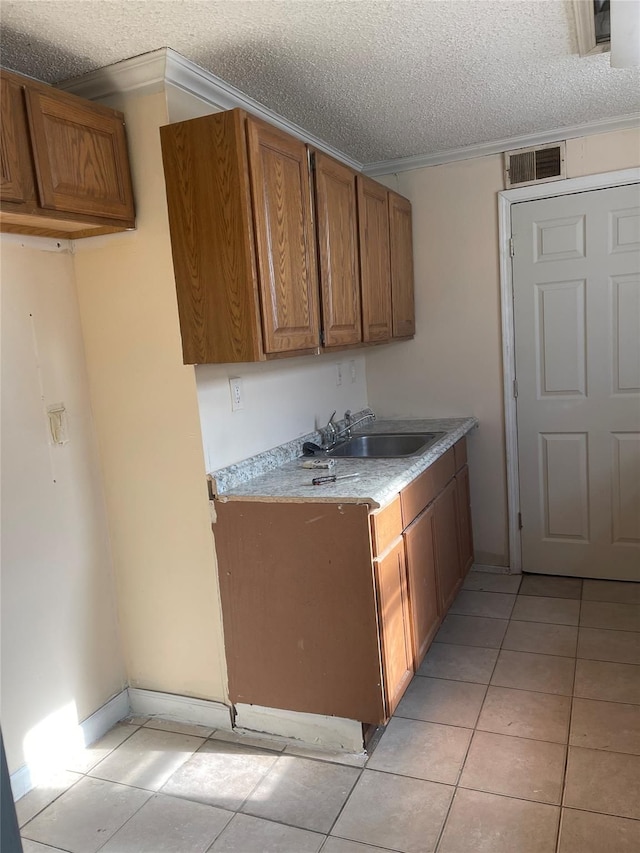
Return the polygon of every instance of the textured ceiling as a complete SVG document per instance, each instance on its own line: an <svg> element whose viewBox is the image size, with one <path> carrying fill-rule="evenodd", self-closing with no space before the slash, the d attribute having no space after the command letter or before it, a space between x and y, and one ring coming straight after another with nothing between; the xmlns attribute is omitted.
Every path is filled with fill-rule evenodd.
<svg viewBox="0 0 640 853"><path fill-rule="evenodd" d="M640 71L610 68L608 54L579 58L570 0L248 0L1 0L0 57L3 65L49 82L57 82L156 48L169 46L283 116L364 163L430 153L629 114L640 110Z"/></svg>

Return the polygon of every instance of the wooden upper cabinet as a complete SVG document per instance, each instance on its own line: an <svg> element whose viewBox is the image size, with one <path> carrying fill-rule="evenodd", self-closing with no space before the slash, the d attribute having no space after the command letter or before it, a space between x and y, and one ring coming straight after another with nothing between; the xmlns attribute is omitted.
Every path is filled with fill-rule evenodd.
<svg viewBox="0 0 640 853"><path fill-rule="evenodd" d="M25 93L32 141L35 170L41 207L79 215L99 216L122 220L133 218L133 199L124 127L122 115L110 109L57 92L26 89Z"/></svg>
<svg viewBox="0 0 640 853"><path fill-rule="evenodd" d="M414 283L411 203L408 200L394 192L388 191L389 209L391 284L392 306L392 333L394 338L414 336L415 332Z"/></svg>
<svg viewBox="0 0 640 853"><path fill-rule="evenodd" d="M56 237L81 237L129 229L135 226L133 198L123 117L122 113L6 71L0 71L2 89L1 200L0 229L4 231Z"/></svg>
<svg viewBox="0 0 640 853"><path fill-rule="evenodd" d="M315 247L313 231L308 160L305 144L237 109L161 127L161 138L174 268L185 364L252 362L285 355L317 352L319 345L319 315Z"/></svg>
<svg viewBox="0 0 640 853"><path fill-rule="evenodd" d="M263 342L265 353L272 354L317 348L319 344L319 322L315 240L313 228L307 148L304 143L258 119L246 118L254 225L262 312Z"/></svg>
<svg viewBox="0 0 640 853"><path fill-rule="evenodd" d="M33 195L33 184L29 154L29 143L27 129L25 108L21 85L15 80L3 75L0 79L1 92L0 101L1 140L0 147L0 192L3 200L18 203L26 203Z"/></svg>
<svg viewBox="0 0 640 853"><path fill-rule="evenodd" d="M362 314L363 322L363 341L368 342L384 341L391 339L392 329L389 230L388 192L384 186L362 175L357 175L359 235L360 245Z"/></svg>
<svg viewBox="0 0 640 853"><path fill-rule="evenodd" d="M325 348L361 343L362 337L356 186L356 173L347 166L320 152L313 152L317 234L322 315L323 343Z"/></svg>

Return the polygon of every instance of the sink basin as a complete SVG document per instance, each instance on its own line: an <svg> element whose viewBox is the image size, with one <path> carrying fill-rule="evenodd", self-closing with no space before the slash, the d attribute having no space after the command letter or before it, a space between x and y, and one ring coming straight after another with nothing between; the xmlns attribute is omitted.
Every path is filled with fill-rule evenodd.
<svg viewBox="0 0 640 853"><path fill-rule="evenodd" d="M363 435L356 435L327 451L327 455L333 457L362 458L393 458L414 456L423 452L445 434L444 432L428 432L426 433L400 433L396 434L386 433Z"/></svg>

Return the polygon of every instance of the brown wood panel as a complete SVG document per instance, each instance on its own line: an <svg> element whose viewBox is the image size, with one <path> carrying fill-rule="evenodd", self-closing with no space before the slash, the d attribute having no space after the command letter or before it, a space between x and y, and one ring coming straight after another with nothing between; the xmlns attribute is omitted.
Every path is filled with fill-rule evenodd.
<svg viewBox="0 0 640 853"><path fill-rule="evenodd" d="M391 281L389 239L389 213L387 191L382 185L363 175L357 175L358 208L363 332L363 341L384 341L391 338Z"/></svg>
<svg viewBox="0 0 640 853"><path fill-rule="evenodd" d="M322 315L323 345L327 348L362 342L362 332L358 246L356 186L356 173L347 166L320 152L313 152L317 234Z"/></svg>
<svg viewBox="0 0 640 853"><path fill-rule="evenodd" d="M466 438L464 437L457 441L453 448L454 451L455 467L456 472L465 465L467 464L467 453Z"/></svg>
<svg viewBox="0 0 640 853"><path fill-rule="evenodd" d="M34 190L27 124L26 110L24 102L23 88L20 81L3 72L0 77L0 195L3 201L18 203L25 203L34 197Z"/></svg>
<svg viewBox="0 0 640 853"><path fill-rule="evenodd" d="M415 335L414 277L411 204L408 200L394 192L388 191L389 212L391 285L392 303L392 337L406 337Z"/></svg>
<svg viewBox="0 0 640 853"><path fill-rule="evenodd" d="M318 347L320 342L316 249L311 206L309 165L306 144L252 116L246 119L253 210L262 314L263 344L266 353L288 352Z"/></svg>
<svg viewBox="0 0 640 853"><path fill-rule="evenodd" d="M313 713L335 715L370 723L383 722L385 714L374 580L370 553L367 506L323 503L290 504L231 501L216 504L217 516L214 532L218 560L230 697L232 701Z"/></svg>
<svg viewBox="0 0 640 853"><path fill-rule="evenodd" d="M472 529L470 497L469 470L466 464L456 474L456 488L458 512L458 536L460 560L460 572L463 580L474 562L473 536Z"/></svg>
<svg viewBox="0 0 640 853"><path fill-rule="evenodd" d="M376 575L379 615L382 643L383 669L385 685L386 707L386 717L391 716L413 676L413 654L407 586L405 556L403 539L399 538L386 554L374 562Z"/></svg>
<svg viewBox="0 0 640 853"><path fill-rule="evenodd" d="M422 512L418 517L404 532L408 585L414 653L414 669L418 669L429 647L438 628L440 613L437 590L435 556L434 511L433 505Z"/></svg>
<svg viewBox="0 0 640 853"><path fill-rule="evenodd" d="M461 584L460 562L458 544L458 509L456 483L453 479L445 488L433 504L434 518L434 539L436 562L436 571L440 611L444 614L450 606Z"/></svg>
<svg viewBox="0 0 640 853"><path fill-rule="evenodd" d="M255 262L243 111L235 110L161 127L161 138L173 258L184 359L186 364L250 362L263 359L257 277Z"/></svg>
<svg viewBox="0 0 640 853"><path fill-rule="evenodd" d="M407 527L432 500L439 494L455 473L453 449L449 449L400 493L402 510L403 527Z"/></svg>
<svg viewBox="0 0 640 853"><path fill-rule="evenodd" d="M122 114L53 90L45 92L27 87L26 98L40 206L79 215L95 215L124 221L133 224L134 216L133 198L123 118Z"/></svg>
<svg viewBox="0 0 640 853"><path fill-rule="evenodd" d="M374 557L382 554L402 533L403 528L400 496L398 495L388 504L384 507L370 514L372 534L372 546Z"/></svg>

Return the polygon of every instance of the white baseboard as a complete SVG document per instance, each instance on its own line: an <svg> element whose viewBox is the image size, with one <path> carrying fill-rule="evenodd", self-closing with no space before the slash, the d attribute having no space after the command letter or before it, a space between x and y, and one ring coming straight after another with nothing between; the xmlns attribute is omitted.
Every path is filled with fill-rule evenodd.
<svg viewBox="0 0 640 853"><path fill-rule="evenodd" d="M342 718L283 710L239 703L236 707L235 728L248 733L259 733L278 736L327 749L345 750L351 752L361 753L364 749L362 723L356 721Z"/></svg>
<svg viewBox="0 0 640 853"><path fill-rule="evenodd" d="M520 572L512 572L509 567L502 566L498 566L483 564L476 564L474 563L470 571L503 574L520 574Z"/></svg>
<svg viewBox="0 0 640 853"><path fill-rule="evenodd" d="M128 691L126 688L114 696L87 718L72 729L74 744L87 746L97 740L105 734L119 721L126 717L129 713L129 702ZM28 765L23 765L10 776L13 797L16 802L38 783L33 768ZM59 768L52 766L50 770L63 769L64 756L60 755L61 764ZM68 740L68 731L64 731L65 740Z"/></svg>
<svg viewBox="0 0 640 853"><path fill-rule="evenodd" d="M14 801L17 801L31 790L34 786L31 771L27 765L24 765L10 775L10 782Z"/></svg>
<svg viewBox="0 0 640 853"><path fill-rule="evenodd" d="M184 696L136 688L129 688L129 700L131 713L137 716L149 716L186 723L206 726L210 728L228 730L232 730L232 719L231 708L223 703Z"/></svg>

